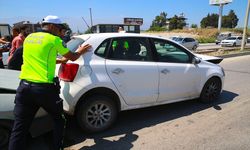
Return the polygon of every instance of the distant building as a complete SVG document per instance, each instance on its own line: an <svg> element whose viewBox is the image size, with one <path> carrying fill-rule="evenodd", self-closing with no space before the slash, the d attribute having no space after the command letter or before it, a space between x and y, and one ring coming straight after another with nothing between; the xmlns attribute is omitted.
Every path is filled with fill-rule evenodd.
<svg viewBox="0 0 250 150"><path fill-rule="evenodd" d="M135 25L119 24L96 24L98 25L94 25L91 30L92 30L93 33L107 33L118 32L118 28L121 27L123 27L124 31L126 31L128 33L140 33L140 25Z"/></svg>
<svg viewBox="0 0 250 150"><path fill-rule="evenodd" d="M41 24L39 23L34 24L28 21L23 21L19 22L13 24L14 28L16 26L24 25L23 24L27 26L28 28L29 33L31 33L41 30Z"/></svg>
<svg viewBox="0 0 250 150"><path fill-rule="evenodd" d="M0 24L0 37L6 36L7 35L8 36L12 34L11 31L11 26L8 24Z"/></svg>

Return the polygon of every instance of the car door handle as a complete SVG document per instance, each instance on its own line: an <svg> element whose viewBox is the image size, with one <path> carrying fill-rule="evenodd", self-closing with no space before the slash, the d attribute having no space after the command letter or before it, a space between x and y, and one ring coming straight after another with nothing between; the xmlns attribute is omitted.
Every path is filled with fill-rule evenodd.
<svg viewBox="0 0 250 150"><path fill-rule="evenodd" d="M166 74L170 73L171 72L167 69L163 69L162 71L161 69L161 73Z"/></svg>
<svg viewBox="0 0 250 150"><path fill-rule="evenodd" d="M125 71L120 68L116 68L116 69L112 71L112 73L117 74L117 75L121 73L125 73L123 72Z"/></svg>

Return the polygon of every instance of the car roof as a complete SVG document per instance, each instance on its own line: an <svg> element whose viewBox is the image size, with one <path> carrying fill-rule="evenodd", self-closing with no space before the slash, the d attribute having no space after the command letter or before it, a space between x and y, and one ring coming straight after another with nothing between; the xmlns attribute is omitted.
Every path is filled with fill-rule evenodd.
<svg viewBox="0 0 250 150"><path fill-rule="evenodd" d="M128 33L94 33L92 34L86 34L74 36L75 37L81 38L85 40L91 37L91 38L95 37L93 38L102 38L106 39L108 38L123 37L142 37L155 38L166 39L164 40L168 39L160 36L156 36L144 34Z"/></svg>

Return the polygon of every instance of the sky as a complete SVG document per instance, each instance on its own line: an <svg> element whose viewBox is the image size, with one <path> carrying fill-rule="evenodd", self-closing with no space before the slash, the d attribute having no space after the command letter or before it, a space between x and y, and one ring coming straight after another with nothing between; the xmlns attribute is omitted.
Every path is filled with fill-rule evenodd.
<svg viewBox="0 0 250 150"><path fill-rule="evenodd" d="M75 32L78 30L82 32L87 30L87 25L83 22L82 16L90 26L91 25L90 12L91 7L93 25L97 24L106 23L122 24L125 17L138 18L143 18L143 24L141 27L142 30L147 30L156 16L163 12L167 12L167 17L171 17L184 13L185 16L189 25L194 24L200 25L201 19L207 16L208 13L219 13L219 7L209 5L209 0L121 0L72 0L43 0L39 1L35 0L0 0L0 23L9 23L12 27L13 23L24 21L30 21L33 23L39 22L48 15L55 15L60 17L62 21L68 23L71 29ZM247 6L247 0L233 0L233 2L224 6L223 11L223 15L227 15L230 10L234 10L239 20L237 27L243 27Z"/></svg>

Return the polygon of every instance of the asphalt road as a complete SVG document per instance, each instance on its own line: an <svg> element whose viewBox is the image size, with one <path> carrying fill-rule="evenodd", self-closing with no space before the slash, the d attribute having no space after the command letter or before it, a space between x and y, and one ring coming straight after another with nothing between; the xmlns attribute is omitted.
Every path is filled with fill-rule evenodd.
<svg viewBox="0 0 250 150"><path fill-rule="evenodd" d="M81 149L82 150L126 150L130 149L141 150L166 150L168 149L175 150L181 149L186 150L250 150L250 55L243 56L224 59L221 65L225 68L226 77L224 89L218 101L211 104L203 104L193 100L149 108L122 112L119 116L118 120L114 127L104 132L97 134L88 135L82 132L76 124L74 118L69 118L65 138L65 150ZM39 137L31 140L29 146L29 150L44 150L49 149L52 141L50 137L51 133Z"/></svg>

